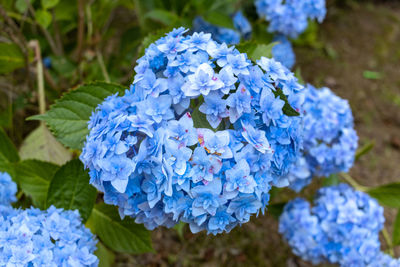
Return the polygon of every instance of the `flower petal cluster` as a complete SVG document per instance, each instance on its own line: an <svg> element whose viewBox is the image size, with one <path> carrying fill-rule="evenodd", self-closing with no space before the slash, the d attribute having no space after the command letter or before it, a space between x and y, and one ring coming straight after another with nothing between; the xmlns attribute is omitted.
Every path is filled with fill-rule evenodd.
<svg viewBox="0 0 400 267"><path fill-rule="evenodd" d="M269 23L268 31L272 33L279 33L291 38L296 38L305 31L308 25L308 20L312 20L316 19L320 24L326 16L326 9L325 0L256 0L255 3L259 16L265 18Z"/></svg>
<svg viewBox="0 0 400 267"><path fill-rule="evenodd" d="M89 123L90 131L80 158L90 170L91 183L104 193L104 202L118 206L121 216L131 216L151 230L159 226L171 227L180 221L187 222L194 233L203 230L213 234L228 232L237 225L247 222L252 214L258 214L268 203L270 185L288 185L282 181L297 157L301 144L301 116L290 117L283 113L284 99L295 109L300 110L303 98L302 87L291 72L273 59L261 58L256 65L233 47L218 43L211 39L211 34L201 33L185 35L186 29L180 28L169 33L148 47L144 56L139 59L135 68L136 74L131 88L122 96L114 95L107 98L94 112Z"/></svg>
<svg viewBox="0 0 400 267"><path fill-rule="evenodd" d="M296 165L293 165L290 175L289 180L294 184L292 188L298 191L311 181L312 176L327 177L332 174L340 172L347 172L353 165L358 143L358 137L354 128L352 112L347 100L342 99L334 94L330 89L326 88L317 89L308 84L305 94L305 101L303 107L305 112L304 119L304 135L302 155L302 159L299 158Z"/></svg>
<svg viewBox="0 0 400 267"><path fill-rule="evenodd" d="M52 205L46 212L33 208L25 210L14 209L9 206L0 206L0 266L98 266L98 259L93 253L96 248L96 241L91 233L82 223L78 211L65 211L61 209L57 209Z"/></svg>
<svg viewBox="0 0 400 267"><path fill-rule="evenodd" d="M296 58L291 42L283 35L276 35L273 40L275 42L279 42L272 49L272 54L274 59L280 62L286 67L291 70L294 65L296 60Z"/></svg>
<svg viewBox="0 0 400 267"><path fill-rule="evenodd" d="M383 227L384 220L382 207L372 198L362 192L356 191L346 184L322 188L317 193L312 209L306 200L298 198L288 203L285 207L279 221L279 231L284 237L292 248L294 253L304 259L317 264L322 262L337 263L341 266L399 266L397 261L380 252L379 232Z"/></svg>
<svg viewBox="0 0 400 267"><path fill-rule="evenodd" d="M9 174L5 172L0 172L0 205L9 205L17 200L15 196L15 195L17 191L17 186L12 180Z"/></svg>
<svg viewBox="0 0 400 267"><path fill-rule="evenodd" d="M242 37L246 40L251 39L252 27L250 23L246 17L244 15L242 11L237 11L237 12L233 14L233 20L234 26L240 33Z"/></svg>

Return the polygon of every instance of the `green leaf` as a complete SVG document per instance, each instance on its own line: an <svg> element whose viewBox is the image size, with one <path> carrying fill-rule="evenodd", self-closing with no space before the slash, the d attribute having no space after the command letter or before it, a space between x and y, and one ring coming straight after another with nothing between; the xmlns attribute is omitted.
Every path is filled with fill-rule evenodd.
<svg viewBox="0 0 400 267"><path fill-rule="evenodd" d="M363 77L366 79L378 80L383 78L383 74L379 72L365 70L363 73Z"/></svg>
<svg viewBox="0 0 400 267"><path fill-rule="evenodd" d="M97 250L93 253L98 257L99 261L99 267L110 267L114 266L115 258L115 254L104 246L101 242L98 242L97 246Z"/></svg>
<svg viewBox="0 0 400 267"><path fill-rule="evenodd" d="M13 71L16 69L23 67L25 64L24 56L22 52L18 46L16 44L12 43L6 43L2 42L1 44L0 42L0 74L8 73Z"/></svg>
<svg viewBox="0 0 400 267"><path fill-rule="evenodd" d="M279 219L279 218L283 211L284 207L287 203L288 202L280 202L278 203L272 204L268 206L268 213L272 215L275 219Z"/></svg>
<svg viewBox="0 0 400 267"><path fill-rule="evenodd" d="M393 232L392 241L394 246L396 246L400 245L400 210L398 210L397 214L393 227Z"/></svg>
<svg viewBox="0 0 400 267"><path fill-rule="evenodd" d="M84 84L67 93L53 105L51 107L49 111L42 115L36 115L27 119L36 119L45 121L50 129L58 140L64 145L73 149L82 149L84 141L89 132L87 125L88 122L92 113L99 104L103 102L106 97L112 94L124 92L125 87L116 84L101 82L94 82L92 83Z"/></svg>
<svg viewBox="0 0 400 267"><path fill-rule="evenodd" d="M16 164L16 180L23 192L27 195L31 197L34 205L39 208L44 209L48 190L50 182L56 172L60 167L56 165L48 162L46 162L35 160L27 160Z"/></svg>
<svg viewBox="0 0 400 267"><path fill-rule="evenodd" d="M362 147L358 149L355 156L355 160L358 160L363 156L373 149L373 148L375 144L375 142L373 141L371 141L367 143Z"/></svg>
<svg viewBox="0 0 400 267"><path fill-rule="evenodd" d="M38 24L44 28L46 29L50 24L52 20L52 16L51 13L46 10L37 10L35 16L35 18Z"/></svg>
<svg viewBox="0 0 400 267"><path fill-rule="evenodd" d="M16 8L18 12L23 13L25 13L27 11L28 7L28 0L16 0L15 3L15 8ZM29 1L30 3L30 0Z"/></svg>
<svg viewBox="0 0 400 267"><path fill-rule="evenodd" d="M7 135L3 130L4 129L0 128L0 161L13 162L18 162L20 159L17 151L14 145L10 139Z"/></svg>
<svg viewBox="0 0 400 267"><path fill-rule="evenodd" d="M238 45L236 47L240 52L245 53L248 55L249 59L251 59L254 63L262 57L272 58L272 48L279 42L274 42L269 44L259 43L257 43L253 41L249 41Z"/></svg>
<svg viewBox="0 0 400 267"><path fill-rule="evenodd" d="M394 208L400 208L400 183L390 183L392 184L388 184L370 189L366 192L370 195L375 198L379 201L381 205Z"/></svg>
<svg viewBox="0 0 400 267"><path fill-rule="evenodd" d="M89 217L95 203L97 194L97 190L92 186L89 183L90 178L87 170L85 170L83 165L78 158L74 160L70 161L61 167L55 174L49 186L47 197L47 208L51 205L69 210L73 210L78 209L83 220L86 221Z"/></svg>
<svg viewBox="0 0 400 267"><path fill-rule="evenodd" d="M192 115L192 117L195 129L196 128L206 128L215 131L215 129L211 126L206 118L206 116L204 113L200 112L198 108L195 108L191 115Z"/></svg>
<svg viewBox="0 0 400 267"><path fill-rule="evenodd" d="M218 11L210 11L212 12L207 12L204 17L205 20L210 23L218 26L227 28L234 29L234 26L232 18L228 15L222 13Z"/></svg>
<svg viewBox="0 0 400 267"><path fill-rule="evenodd" d="M59 0L41 0L42 7L45 9L47 9L55 7L59 2Z"/></svg>
<svg viewBox="0 0 400 267"><path fill-rule="evenodd" d="M29 134L23 142L20 148L20 155L23 160L30 159L35 159L43 161L51 162L56 164L61 165L70 160L72 156L70 152L61 144L57 141L44 124L42 124Z"/></svg>
<svg viewBox="0 0 400 267"><path fill-rule="evenodd" d="M95 206L89 219L87 225L101 240L106 246L115 251L125 253L138 253L153 252L152 248L150 232L144 228L144 226L140 224L136 224L133 219L129 217L125 217L124 220L121 220L116 207L104 204L100 204Z"/></svg>
<svg viewBox="0 0 400 267"><path fill-rule="evenodd" d="M285 102L285 103L282 109L283 113L288 116L298 116L301 114L291 107L286 96L281 89L276 89L276 90L272 92L275 94L275 97L278 97Z"/></svg>
<svg viewBox="0 0 400 267"><path fill-rule="evenodd" d="M145 14L144 18L150 19L161 23L167 26L171 26L172 25L177 21L179 20L179 17L175 14L166 10L160 9L155 9L150 11Z"/></svg>

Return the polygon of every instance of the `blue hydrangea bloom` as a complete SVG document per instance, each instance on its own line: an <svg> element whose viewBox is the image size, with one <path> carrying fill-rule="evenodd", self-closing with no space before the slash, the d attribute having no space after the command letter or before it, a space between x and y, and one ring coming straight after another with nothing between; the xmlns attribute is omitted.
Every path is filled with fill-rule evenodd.
<svg viewBox="0 0 400 267"><path fill-rule="evenodd" d="M346 184L319 189L312 208L305 199L295 199L286 205L279 221L279 230L292 248L294 253L304 259L317 264L323 262L336 263L342 266L388 266L397 260L390 259L380 252L379 232L382 230L384 221L383 208L373 199L363 192L356 191Z"/></svg>
<svg viewBox="0 0 400 267"><path fill-rule="evenodd" d="M17 200L15 195L17 191L17 186L12 180L9 174L4 172L0 172L0 205L9 205Z"/></svg>
<svg viewBox="0 0 400 267"><path fill-rule="evenodd" d="M297 38L299 34L303 33L306 29L308 25L308 20L316 19L316 20L321 23L326 15L326 9L325 0L256 0L255 3L257 11L260 17L266 19L269 23L268 31L272 33L279 33L291 38Z"/></svg>
<svg viewBox="0 0 400 267"><path fill-rule="evenodd" d="M233 14L233 22L234 26L240 33L243 38L243 39L247 40L251 38L252 28L251 24L250 23L246 17L244 15L242 11L237 11L237 12Z"/></svg>
<svg viewBox="0 0 400 267"><path fill-rule="evenodd" d="M274 42L278 42L272 49L272 55L274 59L280 62L286 67L291 70L294 65L296 60L296 58L291 42L283 35L276 35L273 40Z"/></svg>
<svg viewBox="0 0 400 267"><path fill-rule="evenodd" d="M92 253L95 251L97 241L89 230L82 223L78 211L65 211L51 206L47 211L42 211L38 209L32 208L25 210L19 210L4 206L0 206L0 266L98 266L98 258Z"/></svg>
<svg viewBox="0 0 400 267"><path fill-rule="evenodd" d="M293 165L289 180L296 184L292 187L297 191L310 182L312 176L323 177L327 177L335 173L349 171L353 164L358 144L358 137L354 129L352 112L347 100L342 99L327 88L318 89L308 84L303 108L305 112L304 119L304 135L302 157L306 160L298 161L297 166ZM308 169L309 176L306 175Z"/></svg>
<svg viewBox="0 0 400 267"><path fill-rule="evenodd" d="M212 38L216 41L220 43L233 44L238 44L240 41L240 37L241 39L240 33L235 30L227 28L214 25L206 21L201 17L197 16L193 21L192 25L195 32L204 32L212 34Z"/></svg>
<svg viewBox="0 0 400 267"><path fill-rule="evenodd" d="M295 162L301 146L301 116L290 117L281 112L284 102L275 92L280 89L294 109L300 110L304 98L302 87L291 72L273 59L262 58L256 65L236 49L212 40L209 33L185 34L186 30L182 28L173 31L149 46L144 56L138 60L135 70L137 74L131 87L123 96L114 95L107 97L92 115L89 124L90 131L80 158L90 171L91 183L102 192L106 203L118 206L121 217L130 216L150 229L160 226L170 227L181 221L188 223L193 233L204 230L212 234L228 232L237 225L249 221L251 215L264 211L269 199L269 191L272 185L281 186L288 185L286 176L291 165ZM205 119L209 124L211 129L206 128Z"/></svg>

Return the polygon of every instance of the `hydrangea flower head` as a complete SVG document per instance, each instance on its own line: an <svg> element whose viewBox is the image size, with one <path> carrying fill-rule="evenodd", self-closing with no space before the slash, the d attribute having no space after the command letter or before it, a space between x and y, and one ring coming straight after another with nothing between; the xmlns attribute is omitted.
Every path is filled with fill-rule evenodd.
<svg viewBox="0 0 400 267"><path fill-rule="evenodd" d="M0 206L0 266L98 266L98 258L92 253L95 251L97 242L89 230L82 223L78 211L66 211L52 207L45 211L33 208L25 210L17 210L10 207Z"/></svg>
<svg viewBox="0 0 400 267"><path fill-rule="evenodd" d="M17 186L12 180L9 174L4 172L0 172L0 205L9 205L17 200L15 195L17 191Z"/></svg>
<svg viewBox="0 0 400 267"><path fill-rule="evenodd" d="M353 127L353 117L350 106L347 101L335 95L332 91L327 88L317 89L309 84L307 87L305 101L303 107L305 111L304 120L304 140L302 153L304 160L293 165L289 180L298 184L297 191L301 189L300 183L306 186L311 180L312 176L327 177L332 174L340 172L347 172L353 165L357 147L358 137ZM309 176L305 175L307 167ZM302 169L302 174L298 171ZM297 180L301 182L294 182Z"/></svg>
<svg viewBox="0 0 400 267"><path fill-rule="evenodd" d="M280 218L279 229L292 248L294 253L299 256L316 264L322 262L337 263L341 266L390 266L385 264L379 265L379 262L390 262L380 251L379 232L382 230L384 221L383 212L383 208L373 199L363 192L356 191L346 184L341 184L337 186L323 188L319 190L314 201L314 207L311 208L308 202L302 199L297 199L288 203L285 208L283 213Z"/></svg>
<svg viewBox="0 0 400 267"><path fill-rule="evenodd" d="M308 20L317 19L321 24L326 14L325 0L256 0L255 3L259 16L265 18L269 23L268 31L272 33L279 33L291 38L296 38L297 36L305 31L308 25Z"/></svg>
<svg viewBox="0 0 400 267"><path fill-rule="evenodd" d="M104 193L105 203L118 205L121 216L131 216L150 229L160 226L170 227L181 221L189 223L192 233L204 230L213 234L228 232L237 225L249 221L250 216L263 210L269 199L269 190L272 185L286 185L281 181L288 172L291 164L295 161L301 145L301 116L286 116L282 110L285 103L276 91L282 92L290 105L299 111L301 107L302 87L290 71L272 59L262 58L257 65L233 47L218 43L211 39L210 34L200 33L186 35L184 29L177 29L149 46L144 56L139 59L133 84L124 96L110 95L94 112L89 123L90 132L80 158L90 170L91 183ZM151 65L155 57L160 64Z"/></svg>
<svg viewBox="0 0 400 267"><path fill-rule="evenodd" d="M282 63L286 68L290 69L294 66L296 59L296 58L291 42L283 35L276 35L273 40L274 42L278 42L272 49L272 54L274 59Z"/></svg>

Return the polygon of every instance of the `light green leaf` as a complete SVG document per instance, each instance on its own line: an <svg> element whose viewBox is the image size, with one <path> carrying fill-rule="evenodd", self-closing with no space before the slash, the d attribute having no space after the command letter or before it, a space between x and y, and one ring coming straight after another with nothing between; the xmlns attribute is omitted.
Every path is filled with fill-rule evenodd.
<svg viewBox="0 0 400 267"><path fill-rule="evenodd" d="M210 11L212 12L207 12L204 17L205 20L210 23L218 26L227 28L234 29L234 26L232 18L228 15L222 13L218 11Z"/></svg>
<svg viewBox="0 0 400 267"><path fill-rule="evenodd" d="M55 7L59 2L59 0L41 0L42 7L45 9L47 9Z"/></svg>
<svg viewBox="0 0 400 267"><path fill-rule="evenodd" d="M279 42L275 42L267 44L261 43L257 43L253 41L249 41L238 45L236 47L240 52L245 53L248 55L249 59L251 59L254 63L262 57L272 58L272 48Z"/></svg>
<svg viewBox="0 0 400 267"><path fill-rule="evenodd" d="M114 266L115 256L115 254L104 246L101 242L98 242L97 246L97 250L93 253L98 257L99 261L99 267L110 267Z"/></svg>
<svg viewBox="0 0 400 267"><path fill-rule="evenodd" d="M338 185L340 182L339 176L337 174L333 174L328 177L323 179L323 186L331 186Z"/></svg>
<svg viewBox="0 0 400 267"><path fill-rule="evenodd" d="M31 197L34 205L39 208L44 209L48 190L50 182L56 172L60 167L56 165L48 162L46 162L35 160L27 160L16 164L16 180L23 192L27 195Z"/></svg>
<svg viewBox="0 0 400 267"><path fill-rule="evenodd" d="M101 82L94 82L92 83L82 85L67 93L53 105L51 107L45 114L31 117L28 119L36 119L45 121L50 129L58 140L64 145L73 149L82 149L84 141L89 132L87 125L88 122L92 113L98 105L103 102L106 97L112 94L124 92L125 87L116 84Z"/></svg>
<svg viewBox="0 0 400 267"><path fill-rule="evenodd" d="M393 235L392 237L393 241L392 241L394 246L396 246L400 245L400 210L398 210L397 214L393 227Z"/></svg>
<svg viewBox="0 0 400 267"><path fill-rule="evenodd" d="M74 160L70 161L61 167L55 174L49 186L47 197L47 208L51 205L69 210L73 210L78 209L83 220L86 221L90 215L96 200L97 190L92 186L89 183L90 178L88 173L78 158Z"/></svg>
<svg viewBox="0 0 400 267"><path fill-rule="evenodd" d="M11 43L0 43L0 74L8 73L14 71L14 70L22 67L25 65L24 56L22 52L19 47L15 44Z"/></svg>
<svg viewBox="0 0 400 267"><path fill-rule="evenodd" d="M70 160L72 156L70 152L61 144L57 141L44 124L42 124L29 134L23 142L20 148L20 155L23 160L30 159L35 159L43 161L51 162L56 164L61 165Z"/></svg>
<svg viewBox="0 0 400 267"><path fill-rule="evenodd" d="M25 13L27 11L28 7L28 2L30 2L30 0L16 0L15 3L15 8L16 8L18 12L23 13Z"/></svg>
<svg viewBox="0 0 400 267"><path fill-rule="evenodd" d="M50 24L52 20L52 16L51 13L46 10L37 10L35 14L35 16L37 23L41 26L46 29Z"/></svg>
<svg viewBox="0 0 400 267"><path fill-rule="evenodd" d="M398 208L400 208L400 183L390 183L392 184L388 184L381 186L369 189L367 193L379 201L381 205L389 207Z"/></svg>
<svg viewBox="0 0 400 267"><path fill-rule="evenodd" d="M383 74L379 72L366 70L363 72L363 76L365 79L378 80L383 78Z"/></svg>
<svg viewBox="0 0 400 267"><path fill-rule="evenodd" d="M172 25L177 21L179 20L179 17L175 14L166 10L160 9L155 9L150 11L145 14L144 18L150 19L161 23L167 26L171 26Z"/></svg>
<svg viewBox="0 0 400 267"><path fill-rule="evenodd" d="M122 220L121 220L116 207L104 204L100 204L95 206L89 219L87 225L101 240L106 246L115 251L125 253L138 253L153 252L152 248L150 232L144 228L144 226L140 224L136 224L132 218L126 217Z"/></svg>

